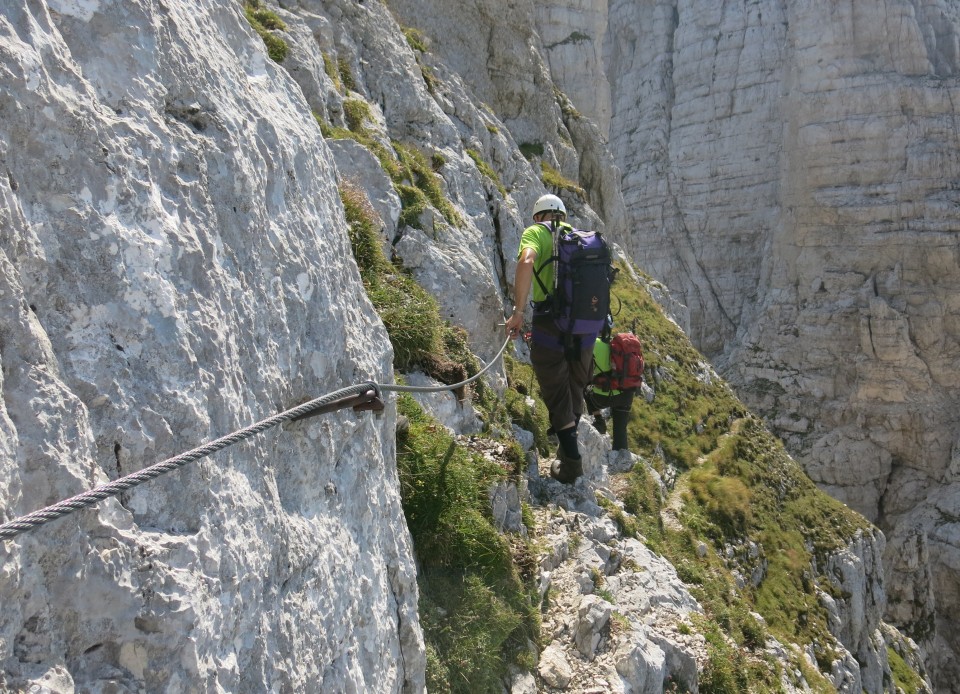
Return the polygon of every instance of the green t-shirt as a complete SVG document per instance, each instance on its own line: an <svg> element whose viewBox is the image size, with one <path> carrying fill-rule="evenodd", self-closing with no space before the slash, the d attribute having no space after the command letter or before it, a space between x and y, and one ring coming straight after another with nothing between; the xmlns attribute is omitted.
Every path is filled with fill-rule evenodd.
<svg viewBox="0 0 960 694"><path fill-rule="evenodd" d="M594 344L593 356L595 364L594 369L594 374L598 374L611 370L610 351L610 344L598 338ZM621 391L617 390L607 391L595 386L593 389L596 394L601 395L610 396L619 394Z"/></svg>
<svg viewBox="0 0 960 694"><path fill-rule="evenodd" d="M602 373L611 369L610 354L610 343L599 339L595 341L594 350L594 360L596 363L595 373Z"/></svg>
<svg viewBox="0 0 960 694"><path fill-rule="evenodd" d="M553 255L553 239L548 223L535 223L525 229L522 235L518 252L517 259L521 257L525 248L531 248L536 251L536 259L534 263L535 276L532 282L532 293L531 297L534 302L543 301L553 291L554 275L554 263L547 263ZM558 225L558 234L563 230L568 231L572 229L571 225L561 221ZM547 290L546 294L541 286L541 282Z"/></svg>

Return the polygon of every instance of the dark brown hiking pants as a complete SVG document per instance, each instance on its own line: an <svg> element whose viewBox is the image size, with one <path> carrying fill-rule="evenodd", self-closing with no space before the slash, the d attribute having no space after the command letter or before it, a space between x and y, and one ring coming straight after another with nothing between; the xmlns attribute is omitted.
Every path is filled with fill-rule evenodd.
<svg viewBox="0 0 960 694"><path fill-rule="evenodd" d="M583 338L578 359L570 361L563 350L546 347L538 343L535 337L530 349L531 363L538 381L542 397L549 412L550 423L554 430L558 431L573 424L584 411L583 392L591 376L594 338Z"/></svg>

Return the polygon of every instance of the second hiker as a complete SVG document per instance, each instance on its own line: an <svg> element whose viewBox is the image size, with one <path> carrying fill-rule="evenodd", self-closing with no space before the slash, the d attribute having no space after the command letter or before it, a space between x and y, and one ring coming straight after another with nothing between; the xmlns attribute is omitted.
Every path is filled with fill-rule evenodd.
<svg viewBox="0 0 960 694"><path fill-rule="evenodd" d="M613 426L612 447L614 451L629 450L627 428L635 392L643 384L644 359L641 345L633 331L612 335L609 322L594 345L594 373L591 386L585 391L585 399L595 427L601 433L606 434L607 428L601 411L609 407Z"/></svg>

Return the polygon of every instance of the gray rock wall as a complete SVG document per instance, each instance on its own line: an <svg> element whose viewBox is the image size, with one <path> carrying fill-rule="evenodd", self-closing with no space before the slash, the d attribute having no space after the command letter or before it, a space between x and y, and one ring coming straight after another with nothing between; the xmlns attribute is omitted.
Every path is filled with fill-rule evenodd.
<svg viewBox="0 0 960 694"><path fill-rule="evenodd" d="M700 3L585 2L556 5L416 1L282 0L277 7L290 51L281 68L268 59L237 2L14 0L0 8L0 206L0 494L5 520L143 467L323 393L357 381L393 379L387 337L362 292L337 199L337 179L349 178L366 191L382 217L384 249L398 254L485 360L500 346L503 303L509 300L517 244L532 201L543 192L538 159L524 159L518 145L541 145L544 159L586 187L585 199L566 197L576 223L602 228L681 295L690 313L676 316L706 348L727 357L760 315L772 317L750 362L770 371L777 399L789 391L784 364L799 357L795 340L777 319L799 290L771 253L784 253L809 216L786 224L784 181L805 180L807 166L790 169L783 101L802 78L794 52L816 61L810 44L822 5L700 7ZM394 410L381 416L346 412L286 426L0 546L0 683L12 690L40 683L51 690L416 691L423 687L424 649L417 621L415 575L394 476ZM351 143L324 144L315 119L342 126L347 98L370 105L372 137L440 155L439 176L463 223L452 226L428 210L419 230L398 225L398 200L376 160ZM936 506L916 506L916 532L887 547L908 547L896 569L910 578L894 607L900 623L942 619L938 601L950 603L951 526L939 523L955 502L948 488ZM878 545L870 544L868 570L843 573L851 604L835 606L837 632L849 650L885 671L875 587ZM956 59L953 10L929 3L917 9L918 32L940 82L919 91L925 108L948 113L942 85ZM903 321L879 305L870 331L881 352L898 354ZM323 66L329 57L350 67L352 88L338 88ZM406 45L400 25L424 28L431 42L425 54ZM836 673L877 690L851 655ZM861 113L882 102L884 79L865 84ZM478 169L467 149L479 153L498 175L502 190ZM921 597L922 613L902 612L909 591ZM926 486L911 479L901 488L924 497ZM950 194L943 191L942 219L950 220ZM574 108L561 108L556 86L568 94ZM912 55L906 39L889 50ZM797 429L819 419L786 419Z"/></svg>
<svg viewBox="0 0 960 694"><path fill-rule="evenodd" d="M608 28L593 33L604 43L605 75L611 99L575 103L586 114L609 126L611 148L621 171L630 234L623 242L633 257L688 307L691 338L735 385L746 402L766 418L821 486L877 523L886 532L890 611L942 661L943 682L954 681L960 648L956 592L960 547L955 500L960 497L956 467L958 332L957 306L958 150L957 130L958 8L947 1L705 3L692 0L621 2L608 2ZM580 59L581 70L555 69L574 49L569 44L550 52L552 70L566 91L578 95L591 80L589 63ZM596 25L590 17L606 3L565 3L576 18L567 31ZM907 544L928 563L906 568L899 552Z"/></svg>
<svg viewBox="0 0 960 694"><path fill-rule="evenodd" d="M899 565L895 548L921 540L930 563L921 572L890 569L890 585L924 596L914 609L896 599L890 605L938 653L945 637L957 653L955 589L960 541L954 521L956 424L956 295L957 163L956 108L960 11L953 2L920 1L829 3L573 0L537 9L537 27L556 83L608 138L620 172L626 213L624 247L687 307L690 336L784 439L822 487L881 525L889 537L887 565Z"/></svg>
<svg viewBox="0 0 960 694"><path fill-rule="evenodd" d="M235 4L212 2L58 2L7 2L0 11L0 443L4 520L109 481L352 382L392 379L390 343L365 296L351 256L329 151L297 85L270 60ZM0 681L5 691L43 685L54 691L359 691L417 690L423 686L423 645L417 619L415 573L393 467L393 409L381 417L346 412L289 425L0 545Z"/></svg>

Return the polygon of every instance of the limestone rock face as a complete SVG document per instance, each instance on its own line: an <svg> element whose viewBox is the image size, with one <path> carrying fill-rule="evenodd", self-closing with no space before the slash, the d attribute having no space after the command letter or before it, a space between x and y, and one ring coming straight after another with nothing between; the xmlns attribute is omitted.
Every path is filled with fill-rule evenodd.
<svg viewBox="0 0 960 694"><path fill-rule="evenodd" d="M541 12L552 72L583 114L603 125L619 168L629 224L624 249L689 308L689 334L752 408L763 414L820 486L879 524L888 537L888 585L897 596L941 588L935 610L927 596L914 604L891 599L889 609L947 663L940 681L956 682L960 660L960 603L953 598L958 581L956 517L943 512L945 500L960 497L956 463L960 350L957 192L960 143L955 125L958 99L960 9L946 1L713 3L690 0L571 2ZM927 565L901 572L893 548L912 544L922 538ZM585 46L587 35L602 43L605 73L595 75L590 92L589 59L599 46ZM606 28L594 15L606 12Z"/></svg>
<svg viewBox="0 0 960 694"><path fill-rule="evenodd" d="M608 231L614 240L626 231L627 221L620 186L619 170L606 143L603 125L593 118L585 118L568 98L558 99L556 71L565 69L566 62L549 57L563 46L581 46L591 54L590 65L599 66L599 55L584 36L563 24L581 16L581 11L566 13L558 7L552 34L541 33L542 5L525 0L505 4L497 0L482 0L476 3L450 3L443 0L393 0L389 7L405 25L423 28L430 37L430 51L443 59L475 96L492 109L507 128L514 146L539 150L534 163L537 167L541 159L586 189L582 195L559 190L576 225ZM513 180L503 180L512 197L520 203L521 219L529 223L529 212L536 197L523 190L512 190ZM602 95L604 80L599 83L579 67L570 66L571 74L578 74L577 83L585 90L591 89L584 80L591 79ZM596 23L604 13L598 11L588 12ZM575 62L579 52L562 53ZM577 34L572 40L555 32Z"/></svg>
<svg viewBox="0 0 960 694"><path fill-rule="evenodd" d="M827 558L824 572L831 580L841 597L835 598L822 593L821 600L828 612L831 632L846 648L853 657L849 657L834 665L834 682L841 691L840 682L853 682L852 691L883 691L885 672L889 669L885 644L881 630L886 598L883 582L882 559L885 541L881 532L874 530L869 533L859 532L846 548L833 553Z"/></svg>
<svg viewBox="0 0 960 694"><path fill-rule="evenodd" d="M353 266L331 156L298 86L272 62L234 2L19 2L0 8L0 451L4 520L91 488L350 383L392 378L390 347ZM0 688L6 691L279 691L416 691L423 687L424 651L417 617L415 572L393 466L395 412L380 416L343 412L283 426L109 500L0 544Z"/></svg>
<svg viewBox="0 0 960 694"><path fill-rule="evenodd" d="M390 342L365 296L351 253L337 189L346 182L361 188L382 220L381 243L436 297L446 319L468 331L472 350L488 361L501 345L519 241L547 164L586 188L563 193L576 223L601 229L682 300L670 313L744 382L772 385L756 402L802 451L822 450L820 480L851 496L864 475L874 482L858 507L894 528L909 521L910 535L893 535L889 546L907 549L894 571L905 577L890 608L903 622L942 625L956 605L956 489L930 496L931 480L960 478L946 395L954 379L950 281L925 291L953 269L951 188L926 172L933 163L953 171L947 81L957 61L955 9L890 2L883 37L843 34L844 27L872 26L880 5L836 10L828 65L814 49L828 4L809 2L720 9L694 0L453 3L431 0L280 0L274 4L289 53L278 66L235 4L212 0L11 0L0 8L0 504L5 520L124 475L346 384L392 381ZM284 426L84 511L0 544L0 689L54 691L421 691L425 664L412 555L394 473L396 412L388 400L385 414L341 412ZM585 612L579 650L571 623L556 624L564 646L545 651L538 674L549 683L586 682L605 691L659 691L669 673L694 683L706 646L675 623L699 609L673 568L638 541L619 538L596 502L594 484L635 461L608 457L603 439L583 422L588 479L560 495L553 570L574 614L602 568L609 592L628 606L630 630L612 642L603 604ZM886 673L879 628L878 545L870 538L832 561L849 602L831 605L843 652L835 679L880 692L854 661ZM410 221L382 162L357 142L323 140L319 124L358 131L388 152L411 146L427 156L457 223L432 206ZM915 187L876 186L859 161L892 122L907 144L880 162ZM477 429L476 414L447 395L420 400L458 435ZM874 270L852 225L863 211L875 213L871 252L893 247ZM490 492L502 527L517 527L519 490ZM589 529L589 542L573 564L560 556L574 528ZM800 346L793 329L842 338L840 345ZM952 634L940 627L929 633L948 670ZM819 170L832 155L844 163L847 180ZM430 50L418 50L403 26L424 29ZM644 571L623 572L611 543L633 564ZM593 672L573 666L586 652L596 654ZM529 690L532 674L517 673L517 690ZM817 107L841 120L819 122ZM843 62L855 43L858 61ZM355 106L369 109L358 126Z"/></svg>

